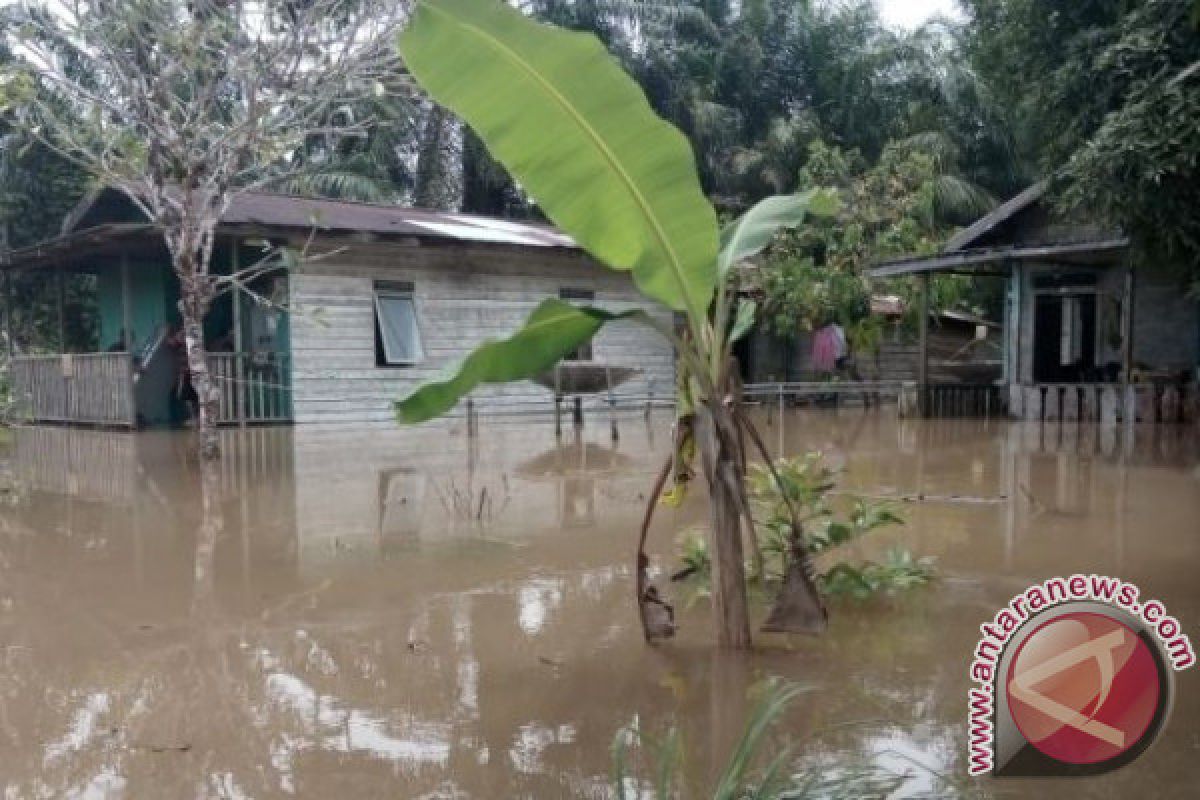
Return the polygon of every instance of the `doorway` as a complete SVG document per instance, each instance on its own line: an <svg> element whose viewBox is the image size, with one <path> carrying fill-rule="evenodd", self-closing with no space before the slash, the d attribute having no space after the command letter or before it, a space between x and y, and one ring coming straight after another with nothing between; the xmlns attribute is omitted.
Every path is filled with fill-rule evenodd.
<svg viewBox="0 0 1200 800"><path fill-rule="evenodd" d="M1096 297L1094 293L1065 294L1041 294L1035 297L1033 367L1035 381L1041 383L1076 383L1086 381L1095 372L1096 358Z"/></svg>

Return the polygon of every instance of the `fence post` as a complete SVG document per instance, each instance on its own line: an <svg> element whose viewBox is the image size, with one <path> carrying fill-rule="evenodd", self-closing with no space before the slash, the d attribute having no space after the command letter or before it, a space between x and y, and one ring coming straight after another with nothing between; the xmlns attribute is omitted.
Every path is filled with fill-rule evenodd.
<svg viewBox="0 0 1200 800"><path fill-rule="evenodd" d="M238 284L234 283L230 296L232 305L233 343L234 348L233 393L234 407L233 412L238 421L239 427L245 428L247 422L245 396L246 389L241 312L241 296ZM231 274L236 274L240 269L239 240L234 236L231 240Z"/></svg>
<svg viewBox="0 0 1200 800"><path fill-rule="evenodd" d="M555 385L554 390L555 437L561 439L562 435L561 414L561 405L563 398L561 391L560 368L561 364L556 364L554 370Z"/></svg>
<svg viewBox="0 0 1200 800"><path fill-rule="evenodd" d="M610 414L610 435L613 442L618 441L619 437L615 411L616 411L616 401L612 389L611 372L611 368L606 366L606 373L607 391Z"/></svg>
<svg viewBox="0 0 1200 800"><path fill-rule="evenodd" d="M128 393L127 400L128 424L131 429L137 429L137 410L135 373L132 353L127 353L125 359L125 366L126 374L124 383Z"/></svg>
<svg viewBox="0 0 1200 800"><path fill-rule="evenodd" d="M928 332L930 296L930 272L923 272L920 277L919 334L919 359L918 363L919 405L920 413L924 416L929 416L928 408L929 404L928 391Z"/></svg>

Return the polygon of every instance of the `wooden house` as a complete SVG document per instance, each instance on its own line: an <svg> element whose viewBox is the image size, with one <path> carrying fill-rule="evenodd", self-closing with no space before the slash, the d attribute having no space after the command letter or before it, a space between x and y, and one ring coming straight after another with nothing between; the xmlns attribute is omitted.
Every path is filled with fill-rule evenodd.
<svg viewBox="0 0 1200 800"><path fill-rule="evenodd" d="M614 310L640 307L669 324L671 313L639 295L628 274L600 268L565 236L547 226L454 213L261 193L237 195L220 224L211 271L228 275L260 260L265 244L306 248L310 257L291 269L259 276L243 291L220 295L204 323L212 368L221 391L221 423L392 423L392 402L469 352L482 339L510 334L543 298L557 296ZM177 315L178 287L160 232L146 222L126 196L112 189L92 193L68 216L59 237L1 256L14 401L20 415L31 421L135 428L179 421L185 415L176 390L177 367L166 343ZM669 395L674 383L674 358L669 344L647 327L623 321L605 328L575 359L629 379L619 390L622 396ZM14 299L23 282L43 287L51 309L57 292L57 335L44 342L23 340L13 332ZM531 382L478 389L470 399L479 412L548 409L555 393ZM65 308L63 286L71 281L90 295L91 325L68 325L77 308ZM71 341L67 328L88 330L86 341Z"/></svg>
<svg viewBox="0 0 1200 800"><path fill-rule="evenodd" d="M931 380L942 383L965 384L989 383L999 377L1000 369L1000 324L959 310L930 313L928 332L928 361ZM759 325L739 344L738 355L745 383L802 383L829 380L832 374L813 367L813 331L801 330L789 337L783 337ZM854 354L854 372L863 380L888 383L913 382L918 380L920 347L901 322L905 311L903 301L896 296L874 295L870 302L870 312L884 321L882 338L871 352ZM848 370L839 370L839 379L848 378Z"/></svg>
<svg viewBox="0 0 1200 800"><path fill-rule="evenodd" d="M1194 413L1197 367L1200 362L1200 310L1179 277L1151 265L1135 267L1129 253L1129 239L1121 233L1060 217L1047 202L1045 185L1039 182L952 237L938 255L885 262L869 271L873 277L918 276L927 290L931 274L967 274L997 277L1006 281L1001 374L997 383L997 394L1011 416L1028 419L1120 419L1148 422L1177 422ZM939 385L929 366L929 335L926 329L919 357L918 381L926 414L936 409Z"/></svg>

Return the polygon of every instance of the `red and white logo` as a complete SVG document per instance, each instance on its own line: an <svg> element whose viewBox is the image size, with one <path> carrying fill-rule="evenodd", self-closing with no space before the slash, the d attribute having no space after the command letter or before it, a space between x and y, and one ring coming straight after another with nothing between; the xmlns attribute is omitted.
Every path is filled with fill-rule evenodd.
<svg viewBox="0 0 1200 800"><path fill-rule="evenodd" d="M1099 774L1119 768L1139 757L1154 741L1165 726L1171 704L1174 672L1195 666L1195 650L1180 624L1158 599L1145 600L1135 585L1106 575L1076 575L1048 579L1023 591L980 627L982 635L971 662L970 677L976 685L968 691L968 771L971 775L1020 776L1075 776Z"/></svg>
<svg viewBox="0 0 1200 800"><path fill-rule="evenodd" d="M1143 739L1153 721L1165 688L1160 685L1158 664L1150 646L1127 625L1105 614L1090 612L1066 612L1040 624L1019 646L1004 678L1011 718L1024 740L1049 758L1067 764L1100 764L1128 752Z"/></svg>

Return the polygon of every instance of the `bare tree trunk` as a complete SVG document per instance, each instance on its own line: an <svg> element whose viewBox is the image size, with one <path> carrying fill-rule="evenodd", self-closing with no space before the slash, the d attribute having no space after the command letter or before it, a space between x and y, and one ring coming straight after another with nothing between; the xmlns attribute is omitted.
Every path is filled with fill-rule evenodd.
<svg viewBox="0 0 1200 800"><path fill-rule="evenodd" d="M211 376L204 339L203 322L211 303L212 285L207 275L198 274L197 268L185 256L177 266L176 270L180 280L180 297L179 304L190 380L197 397L196 420L195 419L198 450L201 459L210 460L219 457L219 443L216 429L219 406L219 390Z"/></svg>
<svg viewBox="0 0 1200 800"><path fill-rule="evenodd" d="M710 533L709 546L712 568L711 584L714 619L719 647L748 650L752 644L749 620L741 526L745 488L738 469L740 458L734 421L728 410L718 398L697 407L697 441L710 496Z"/></svg>

